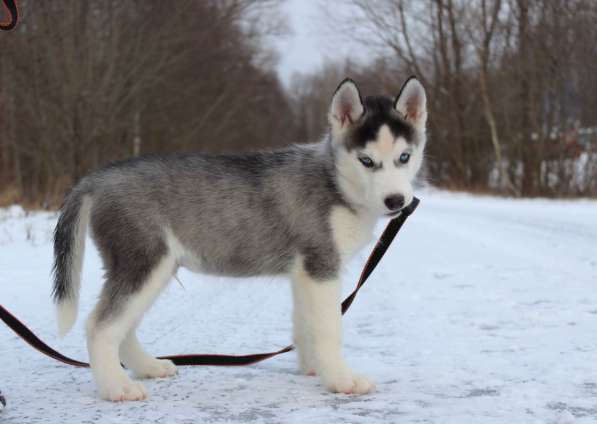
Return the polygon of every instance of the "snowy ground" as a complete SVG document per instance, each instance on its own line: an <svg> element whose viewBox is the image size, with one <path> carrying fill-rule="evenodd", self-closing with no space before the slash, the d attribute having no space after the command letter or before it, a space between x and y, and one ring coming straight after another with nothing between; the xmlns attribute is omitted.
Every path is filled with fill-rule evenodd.
<svg viewBox="0 0 597 424"><path fill-rule="evenodd" d="M0 416L0 423L225 423L244 422L267 423L392 423L597 423L597 201L508 200L427 191L418 212L413 215L345 318L346 354L353 367L375 379L379 389L371 395L357 397L325 393L317 379L297 374L294 353L245 368L183 367L174 379L145 382L152 396L144 402L115 404L99 400L89 370L68 367L36 353L0 324L0 387L9 403ZM184 289L174 281L147 316L139 336L153 354L201 352L253 353L283 346L290 341L290 290L283 281L268 279L241 280L211 279L184 272L179 273ZM82 319L65 339L58 339L50 300L51 233L55 220L54 214L38 213L27 216L18 208L0 210L0 301L53 346L73 357L86 359ZM102 276L96 251L88 248L83 277L82 312L87 315L98 292ZM363 252L346 272L345 290L351 289L368 252Z"/></svg>

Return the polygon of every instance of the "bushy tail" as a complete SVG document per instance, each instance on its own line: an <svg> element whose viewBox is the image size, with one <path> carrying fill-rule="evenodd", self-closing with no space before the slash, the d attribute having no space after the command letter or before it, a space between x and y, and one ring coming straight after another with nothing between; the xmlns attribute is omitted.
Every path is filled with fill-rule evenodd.
<svg viewBox="0 0 597 424"><path fill-rule="evenodd" d="M54 234L54 260L53 273L54 277L53 296L57 309L57 316L60 336L65 335L73 326L77 317L80 283L80 277L84 252L85 238L89 217L89 212L91 200L85 193L75 188L66 198L61 210L60 216Z"/></svg>

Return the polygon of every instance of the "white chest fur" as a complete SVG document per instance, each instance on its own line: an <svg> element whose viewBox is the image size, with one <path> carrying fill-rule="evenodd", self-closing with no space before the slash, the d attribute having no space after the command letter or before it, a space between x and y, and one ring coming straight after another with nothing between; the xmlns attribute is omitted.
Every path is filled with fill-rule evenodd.
<svg viewBox="0 0 597 424"><path fill-rule="evenodd" d="M330 216L330 220L335 243L343 263L349 261L355 253L371 241L374 227L376 221L375 217L368 214L358 214L345 207L337 206L332 209Z"/></svg>

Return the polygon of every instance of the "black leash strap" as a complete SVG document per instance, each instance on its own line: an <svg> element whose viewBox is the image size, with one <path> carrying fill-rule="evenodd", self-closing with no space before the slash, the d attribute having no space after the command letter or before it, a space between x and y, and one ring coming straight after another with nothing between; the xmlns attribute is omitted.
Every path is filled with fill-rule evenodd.
<svg viewBox="0 0 597 424"><path fill-rule="evenodd" d="M414 198L410 205L404 208L398 216L390 221L369 257L361 274L355 289L342 303L342 315L348 310L359 291L378 264L406 220L415 210L419 203L419 199ZM241 355L195 354L163 356L158 358L172 360L175 365L243 366L253 364L290 351L294 349L294 345L290 345L275 352ZM33 347L42 353L61 362L78 367L89 367L88 363L72 359L63 355L49 346L36 336L32 331L0 304L0 319L19 336Z"/></svg>
<svg viewBox="0 0 597 424"><path fill-rule="evenodd" d="M19 17L18 8L15 0L2 0L2 3L8 14L8 18L5 22L0 22L0 30L10 31L16 27ZM3 9L0 7L0 11Z"/></svg>

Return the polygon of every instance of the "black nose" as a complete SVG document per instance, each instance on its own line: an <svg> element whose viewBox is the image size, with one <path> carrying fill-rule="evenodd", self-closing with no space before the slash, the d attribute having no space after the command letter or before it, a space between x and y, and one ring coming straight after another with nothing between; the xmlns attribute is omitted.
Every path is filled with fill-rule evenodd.
<svg viewBox="0 0 597 424"><path fill-rule="evenodd" d="M394 211L401 209L404 205L405 200L403 195L390 195L384 199L384 202L386 206L389 210Z"/></svg>

